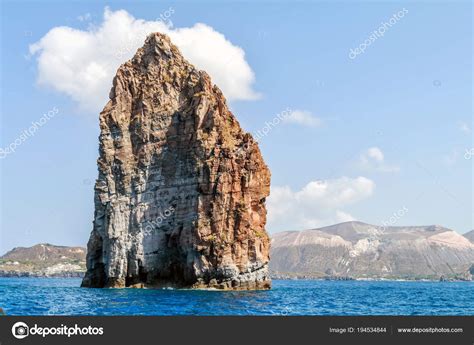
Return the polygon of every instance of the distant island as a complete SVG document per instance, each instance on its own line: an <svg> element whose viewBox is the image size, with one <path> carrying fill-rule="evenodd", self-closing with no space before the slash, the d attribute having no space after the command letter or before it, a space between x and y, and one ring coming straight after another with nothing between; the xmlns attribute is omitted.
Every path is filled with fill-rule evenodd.
<svg viewBox="0 0 474 345"><path fill-rule="evenodd" d="M86 249L81 247L75 247L59 246L46 243L28 247L17 247L0 257L0 277L82 277L86 269L85 261L86 253Z"/></svg>
<svg viewBox="0 0 474 345"><path fill-rule="evenodd" d="M464 236L452 230L439 226L421 226L383 227L352 221L312 230L280 232L272 235L270 268L274 277L285 278L359 279L428 280L471 280L474 273L474 245L473 240L474 230Z"/></svg>
<svg viewBox="0 0 474 345"><path fill-rule="evenodd" d="M383 227L357 222L347 222L317 229L281 232L272 235L270 270L273 279L384 280L445 280L468 281L473 280L474 270L474 230L462 235L452 230L439 226ZM85 261L86 253L85 248L60 246L45 243L26 248L22 247L15 248L0 257L0 277L82 277L86 269Z"/></svg>
<svg viewBox="0 0 474 345"><path fill-rule="evenodd" d="M472 242L474 242L474 230L472 230L463 235L466 238Z"/></svg>

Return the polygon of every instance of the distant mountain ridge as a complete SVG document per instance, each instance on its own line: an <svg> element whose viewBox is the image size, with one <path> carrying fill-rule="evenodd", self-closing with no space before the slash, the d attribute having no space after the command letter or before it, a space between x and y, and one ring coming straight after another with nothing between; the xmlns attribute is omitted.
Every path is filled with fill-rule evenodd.
<svg viewBox="0 0 474 345"><path fill-rule="evenodd" d="M273 234L270 267L274 275L305 276L320 278L325 277L341 278L348 277L356 279L381 279L471 279L469 270L474 263L474 244L467 238L452 230L437 225L427 226L385 227L352 221L312 230L290 231Z"/></svg>
<svg viewBox="0 0 474 345"><path fill-rule="evenodd" d="M461 235L452 230L438 226L383 227L357 222L347 222L317 229L300 231L289 231L273 234L271 242L271 255L270 268L275 278L292 278L297 277L339 279L454 279L470 280L474 271L474 231ZM29 247L17 247L0 257L0 276L41 276L80 277L85 273L86 248L61 246L44 243Z"/></svg>
<svg viewBox="0 0 474 345"><path fill-rule="evenodd" d="M58 246L46 243L42 243L31 247L17 247L0 257L0 276L82 276L85 270L85 263L86 249L81 247L76 247Z"/></svg>
<svg viewBox="0 0 474 345"><path fill-rule="evenodd" d="M464 237L468 239L473 243L474 243L474 230L472 230L468 232L463 235Z"/></svg>

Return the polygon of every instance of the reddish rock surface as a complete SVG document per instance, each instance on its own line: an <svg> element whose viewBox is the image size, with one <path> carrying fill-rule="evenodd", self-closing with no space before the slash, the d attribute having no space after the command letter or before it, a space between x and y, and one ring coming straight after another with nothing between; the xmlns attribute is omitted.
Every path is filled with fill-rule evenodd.
<svg viewBox="0 0 474 345"><path fill-rule="evenodd" d="M269 255L269 239L265 230L266 216L265 199L269 196L270 173L252 136L242 130L238 122L227 106L223 94L204 71L199 71L187 61L165 35L155 33L150 35L134 57L120 67L114 79L109 101L100 115L100 156L98 160L99 176L95 186L95 213L93 230L88 244L87 265L88 269L82 285L86 287L126 287L160 286L231 289L268 289L271 285L268 271Z"/></svg>

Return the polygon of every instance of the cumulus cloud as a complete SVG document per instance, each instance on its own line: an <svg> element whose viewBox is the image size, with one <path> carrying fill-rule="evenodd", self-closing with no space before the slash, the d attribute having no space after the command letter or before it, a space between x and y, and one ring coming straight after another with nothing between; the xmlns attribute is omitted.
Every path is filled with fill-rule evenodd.
<svg viewBox="0 0 474 345"><path fill-rule="evenodd" d="M284 122L291 123L293 123L303 125L311 127L317 127L321 125L321 119L318 119L320 118L314 116L311 112L302 110L293 110L284 118Z"/></svg>
<svg viewBox="0 0 474 345"><path fill-rule="evenodd" d="M335 179L312 181L298 191L293 191L289 186L272 186L270 196L267 201L268 213L268 222L267 229L272 232L277 231L315 228L346 221L355 220L355 218L344 210L345 207L370 197L373 193L375 188L375 183L369 179L361 176L356 178L343 177Z"/></svg>
<svg viewBox="0 0 474 345"><path fill-rule="evenodd" d="M360 154L358 158L357 164L359 168L366 171L387 172L396 172L401 171L399 167L395 165L390 165L385 162L385 158L384 154L380 148L376 147L371 147Z"/></svg>
<svg viewBox="0 0 474 345"><path fill-rule="evenodd" d="M207 71L229 100L253 100L259 96L252 88L255 78L254 73L245 58L244 50L230 42L225 36L206 24L198 23L191 27L174 28L170 18L175 10L171 8L158 16L154 22L135 18L125 10L112 11L106 7L102 23L98 25L90 24L86 31L65 26L55 27L37 42L30 46L30 54L37 57L38 71L38 84L52 88L69 96L85 110L96 112L100 111L107 101L113 78L118 67L133 56L137 49L142 46L147 35L152 32L160 32L168 34L173 42L179 47L185 58L198 68Z"/></svg>
<svg viewBox="0 0 474 345"><path fill-rule="evenodd" d="M377 147L371 147L373 148L369 148L366 153L367 157L367 158L372 159L378 162L383 162L384 160L384 155L382 151Z"/></svg>

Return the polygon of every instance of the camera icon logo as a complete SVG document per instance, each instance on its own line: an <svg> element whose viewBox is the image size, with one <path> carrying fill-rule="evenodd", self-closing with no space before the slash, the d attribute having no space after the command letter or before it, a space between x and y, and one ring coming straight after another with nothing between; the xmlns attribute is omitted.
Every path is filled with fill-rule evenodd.
<svg viewBox="0 0 474 345"><path fill-rule="evenodd" d="M28 336L29 334L29 329L28 325L23 322L16 322L12 327L12 333L14 337L18 339L22 339Z"/></svg>

